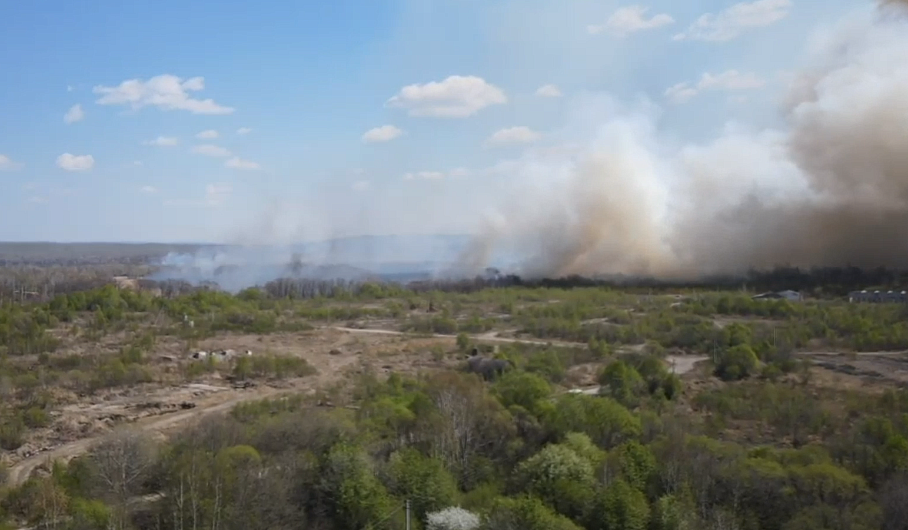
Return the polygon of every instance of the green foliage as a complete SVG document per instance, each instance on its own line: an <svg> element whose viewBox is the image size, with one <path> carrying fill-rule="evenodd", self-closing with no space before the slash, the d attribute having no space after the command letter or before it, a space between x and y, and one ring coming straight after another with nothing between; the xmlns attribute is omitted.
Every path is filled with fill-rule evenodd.
<svg viewBox="0 0 908 530"><path fill-rule="evenodd" d="M566 445L548 445L535 455L520 464L517 469L517 476L522 490L533 494L560 513L573 517L580 517L589 502L594 485L594 469L592 463Z"/></svg>
<svg viewBox="0 0 908 530"><path fill-rule="evenodd" d="M623 444L612 451L610 456L614 459L616 466L624 480L631 486L642 492L646 492L648 486L655 476L657 469L656 459L651 450L636 441L632 440Z"/></svg>
<svg viewBox="0 0 908 530"><path fill-rule="evenodd" d="M572 345L501 345L499 354L518 366L493 382L451 371L424 373L414 379L368 371L352 383L350 393L330 394L348 408L315 408L309 396L244 403L226 417L204 422L163 445L135 494L163 492L163 499L131 505L125 511L141 510L163 528L323 528L379 530L402 527L403 502L410 500L417 529L428 514L461 504L481 515L487 529L695 530L701 528L739 528L743 530L852 529L889 528L898 521L908 457L908 391L890 391L878 396L815 385L784 374L804 369L797 352L809 343L855 350L908 347L908 325L904 308L845 304L834 301L754 301L746 294L679 291L672 296L597 288L557 289L502 288L467 292L417 292L379 283L307 293L274 285L246 290L236 295L206 289L170 298L105 288L58 296L47 303L0 306L0 448L20 448L28 429L48 426L53 405L50 387L85 392L151 381L149 366L159 333L169 333L188 348L218 332L264 333L309 327L301 319L322 323L398 318L404 330L455 335L459 351L491 347L468 334L518 327L527 335L576 342ZM50 527L57 510L59 529L122 527L124 511L97 460L82 457L0 495L2 510L20 526ZM304 360L262 353L222 363L189 362L184 375L231 374L238 379L296 377L315 372ZM670 373L663 357L666 348L711 355L724 384L693 382L680 402L681 378ZM78 324L78 336L65 339L89 342L115 330L127 338L118 352L77 355L56 354L54 336L63 336ZM562 393L560 387L595 363L598 368L608 358L600 374L603 396ZM152 318L159 322L154 331L137 331ZM432 353L442 361L449 344Z"/></svg>
<svg viewBox="0 0 908 530"><path fill-rule="evenodd" d="M459 493L455 479L445 468L443 463L439 460L427 457L412 449L403 449L393 454L389 461L390 491L399 498L412 499L413 516L422 521L428 512L438 511L446 507L456 505Z"/></svg>
<svg viewBox="0 0 908 530"><path fill-rule="evenodd" d="M636 398L645 388L645 384L640 374L631 366L619 359L608 364L599 377L599 382L601 386L601 393L608 395L623 404L630 405L634 403Z"/></svg>
<svg viewBox="0 0 908 530"><path fill-rule="evenodd" d="M525 530L580 530L582 529L566 517L556 513L546 506L540 499L527 496L522 496L515 498L501 498L496 501L488 516L487 520L483 528L487 530L495 530L509 528Z"/></svg>
<svg viewBox="0 0 908 530"><path fill-rule="evenodd" d="M623 480L619 479L607 486L594 503L590 519L586 527L590 530L610 530L618 528L625 530L646 530L650 517L650 509L646 496Z"/></svg>
<svg viewBox="0 0 908 530"><path fill-rule="evenodd" d="M733 381L743 379L753 374L757 367L759 361L752 348L744 344L738 344L719 354L716 360L715 370L715 374L723 380Z"/></svg>
<svg viewBox="0 0 908 530"><path fill-rule="evenodd" d="M618 402L608 398L584 395L569 394L560 396L556 399L554 406L545 412L545 422L559 437L571 432L579 432L588 435L598 446L606 449L639 435L642 427L639 419Z"/></svg>
<svg viewBox="0 0 908 530"><path fill-rule="evenodd" d="M338 527L345 530L377 529L377 525L385 521L390 516L392 509L391 497L386 489L373 472L367 455L357 448L349 445L338 445L327 455L323 470L321 487L334 508Z"/></svg>
<svg viewBox="0 0 908 530"><path fill-rule="evenodd" d="M534 413L539 409L538 405L540 401L548 397L551 393L551 388L545 379L533 374L519 371L508 371L494 384L494 389L503 405L507 407L516 405Z"/></svg>

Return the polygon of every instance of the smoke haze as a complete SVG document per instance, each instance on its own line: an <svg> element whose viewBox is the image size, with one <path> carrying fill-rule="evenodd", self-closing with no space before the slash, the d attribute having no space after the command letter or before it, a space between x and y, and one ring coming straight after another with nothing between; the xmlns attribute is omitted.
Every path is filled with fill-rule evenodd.
<svg viewBox="0 0 908 530"><path fill-rule="evenodd" d="M385 240L372 240L351 254L325 242L319 251L286 248L265 253L256 248L223 248L216 255L168 256L169 277L228 282L232 290L284 276L366 278L380 272L398 274L423 270L438 276L472 276L493 265L529 278L613 274L683 279L779 266L908 267L908 131L908 23L904 0L885 3L875 14L851 16L810 39L810 53L793 75L780 107L782 125L762 130L731 122L711 141L685 144L660 130L661 107L646 99L624 102L608 94L588 93L575 97L561 128L547 133L548 146L529 149L521 158L501 163L484 173L491 181L476 190L472 203L445 202L441 193L412 202L419 215L382 209L381 196L372 193L364 226L384 218L410 219L413 227L459 213L475 220L474 236L445 240L413 239L404 251ZM260 224L269 230L248 227L242 241L259 241L273 231L271 213ZM330 225L332 217L347 214L336 210L305 226ZM290 232L297 235L308 232L298 227ZM342 262L348 269L330 268Z"/></svg>
<svg viewBox="0 0 908 530"><path fill-rule="evenodd" d="M530 154L513 164L511 198L486 220L484 229L460 259L464 269L483 267L494 248L507 247L523 257L519 272L526 276L620 274L686 278L782 265L813 266L908 267L908 137L908 22L889 5L869 19L852 17L816 39L807 66L795 75L783 106L786 127L779 130L754 131L731 125L715 140L697 145L675 145L658 132L658 109L650 105L623 106L608 96L589 96L580 103L576 118L559 134L568 150ZM591 121L597 121L587 139L577 137L578 131L589 131Z"/></svg>

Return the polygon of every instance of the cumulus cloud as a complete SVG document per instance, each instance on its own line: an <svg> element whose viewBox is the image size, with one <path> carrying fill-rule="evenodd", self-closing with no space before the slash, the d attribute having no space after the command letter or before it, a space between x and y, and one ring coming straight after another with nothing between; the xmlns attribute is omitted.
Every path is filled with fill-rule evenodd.
<svg viewBox="0 0 908 530"><path fill-rule="evenodd" d="M92 155L75 155L68 153L64 153L57 158L56 163L59 168L69 171L86 171L92 169L95 163L95 161Z"/></svg>
<svg viewBox="0 0 908 530"><path fill-rule="evenodd" d="M791 0L757 0L753 2L743 2L733 5L717 14L709 13L702 15L683 32L674 36L674 40L693 40L719 42L728 41L738 37L747 30L757 28L769 26L787 17L792 6Z"/></svg>
<svg viewBox="0 0 908 530"><path fill-rule="evenodd" d="M210 129L208 130L202 131L194 136L198 139L213 139L219 137L219 133L215 130Z"/></svg>
<svg viewBox="0 0 908 530"><path fill-rule="evenodd" d="M69 124L74 123L80 121L84 118L85 114L80 104L76 104L71 107L65 114L63 119L65 124Z"/></svg>
<svg viewBox="0 0 908 530"><path fill-rule="evenodd" d="M0 154L0 170L7 171L16 170L21 168L24 164L17 162L13 161L8 155Z"/></svg>
<svg viewBox="0 0 908 530"><path fill-rule="evenodd" d="M673 17L665 13L660 13L647 18L649 8L638 5L632 5L619 8L601 25L589 25L586 30L591 34L598 34L606 30L615 36L622 37L639 31L655 29L673 24L675 21Z"/></svg>
<svg viewBox="0 0 908 530"><path fill-rule="evenodd" d="M742 72L733 69L716 74L704 73L696 83L682 82L670 87L664 92L664 96L674 103L684 103L704 91L736 91L757 89L765 86L765 80L753 72Z"/></svg>
<svg viewBox="0 0 908 530"><path fill-rule="evenodd" d="M244 127L240 127L242 128L237 129L236 134L239 135L244 135L248 134L253 130L250 128Z"/></svg>
<svg viewBox="0 0 908 530"><path fill-rule="evenodd" d="M139 189L140 193L147 194L152 194L157 193L158 189L155 187L148 185L144 186L143 186Z"/></svg>
<svg viewBox="0 0 908 530"><path fill-rule="evenodd" d="M503 104L509 100L501 89L480 77L452 75L442 81L408 85L402 88L398 94L390 98L386 103L387 107L407 109L409 116L420 117L451 118L466 118L492 105Z"/></svg>
<svg viewBox="0 0 908 530"><path fill-rule="evenodd" d="M239 157L233 157L227 160L226 159L224 166L227 168L242 170L257 170L261 169L260 164L249 160L242 159Z"/></svg>
<svg viewBox="0 0 908 530"><path fill-rule="evenodd" d="M542 135L526 126L515 126L497 131L490 136L486 142L486 146L501 146L532 143L540 139Z"/></svg>
<svg viewBox="0 0 908 530"><path fill-rule="evenodd" d="M212 99L194 99L190 93L203 90L205 86L203 77L195 77L185 80L174 75L165 74L153 77L147 80L135 79L125 80L115 87L95 86L92 91L100 96L96 103L102 105L113 105L130 106L134 111L151 105L165 111L174 110L183 110L196 114L219 115L234 113L235 108L219 105Z"/></svg>
<svg viewBox="0 0 908 530"><path fill-rule="evenodd" d="M548 97L555 98L560 97L563 95L560 89L555 85L551 84L547 84L540 87L536 90L535 94L540 97Z"/></svg>
<svg viewBox="0 0 908 530"><path fill-rule="evenodd" d="M191 147L191 151L192 153L215 157L229 157L232 153L224 147L211 144L202 144Z"/></svg>
<svg viewBox="0 0 908 530"><path fill-rule="evenodd" d="M369 130L362 136L362 140L367 143L387 142L397 138L404 132L402 130L392 125L386 125L378 127Z"/></svg>
<svg viewBox="0 0 908 530"><path fill-rule="evenodd" d="M145 145L152 146L167 147L176 146L178 143L178 139L175 137L170 137L160 136L152 140L144 141L143 144Z"/></svg>
<svg viewBox="0 0 908 530"><path fill-rule="evenodd" d="M371 186L369 181L365 180L355 181L351 186L352 190L358 192L363 192L368 190Z"/></svg>

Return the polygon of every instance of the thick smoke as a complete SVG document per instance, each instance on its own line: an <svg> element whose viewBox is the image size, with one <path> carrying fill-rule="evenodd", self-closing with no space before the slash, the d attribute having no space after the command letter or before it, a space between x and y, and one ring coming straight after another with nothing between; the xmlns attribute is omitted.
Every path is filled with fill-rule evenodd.
<svg viewBox="0 0 908 530"><path fill-rule="evenodd" d="M516 162L512 172L515 184L510 203L501 206L461 259L462 267L479 271L495 248L507 247L525 257L518 272L528 276L620 274L686 278L718 273L736 273L781 265L812 266L908 267L908 113L908 21L890 5L866 20L853 17L817 43L807 68L795 75L783 107L785 128L757 132L729 125L720 137L703 145L674 145L657 131L658 110L649 106L624 108L605 96L583 100L581 116L560 134L568 148L559 152L533 153ZM595 124L590 116L609 116ZM586 134L586 141L577 142L577 134Z"/></svg>

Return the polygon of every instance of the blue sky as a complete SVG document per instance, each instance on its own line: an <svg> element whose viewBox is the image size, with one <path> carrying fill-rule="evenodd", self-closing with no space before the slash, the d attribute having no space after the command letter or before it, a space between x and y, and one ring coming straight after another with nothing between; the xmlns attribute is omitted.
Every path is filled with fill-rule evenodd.
<svg viewBox="0 0 908 530"><path fill-rule="evenodd" d="M341 234L459 232L472 231L480 214L503 197L499 180L524 178L509 172L507 162L537 150L559 147L558 139L582 137L583 123L609 118L585 112L591 97L604 94L633 107L645 99L655 114L660 137L679 143L704 141L731 121L769 128L778 121L776 106L785 75L795 66L815 30L866 4L856 1L761 0L745 4L719 0L698 2L656 1L642 5L596 0L337 0L330 2L238 1L80 2L9 2L0 7L0 63L5 74L0 99L0 240L111 241L213 241L256 242L279 239L317 239Z"/></svg>

